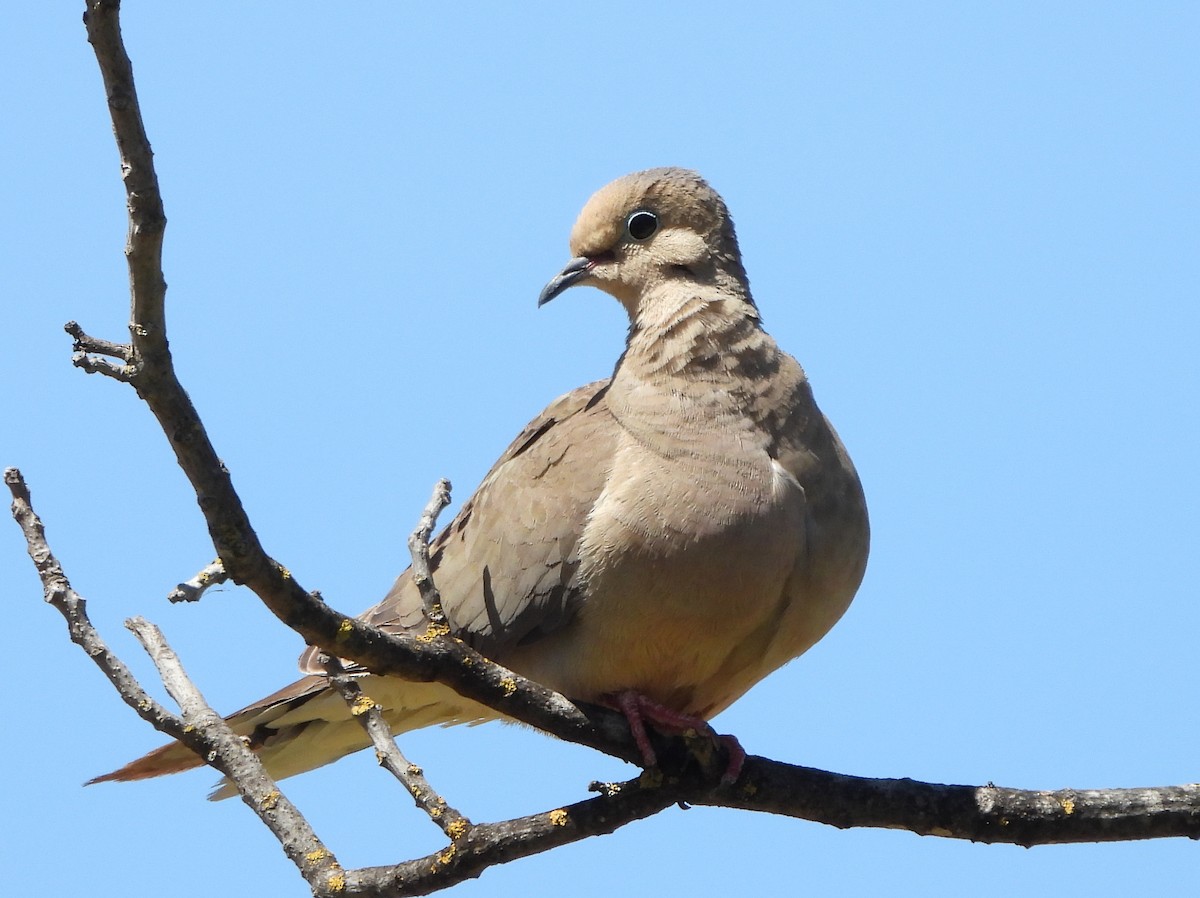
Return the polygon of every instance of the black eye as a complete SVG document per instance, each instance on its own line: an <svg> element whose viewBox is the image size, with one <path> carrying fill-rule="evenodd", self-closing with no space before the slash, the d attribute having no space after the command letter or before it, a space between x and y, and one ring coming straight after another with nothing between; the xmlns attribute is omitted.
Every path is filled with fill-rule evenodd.
<svg viewBox="0 0 1200 898"><path fill-rule="evenodd" d="M632 212L627 221L626 229L630 237L636 241L644 241L653 235L658 230L658 217L652 212L644 210Z"/></svg>

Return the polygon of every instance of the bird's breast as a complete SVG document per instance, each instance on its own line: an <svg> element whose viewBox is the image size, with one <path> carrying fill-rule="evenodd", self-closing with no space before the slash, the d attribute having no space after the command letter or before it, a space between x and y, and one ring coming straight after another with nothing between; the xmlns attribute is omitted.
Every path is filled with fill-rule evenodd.
<svg viewBox="0 0 1200 898"><path fill-rule="evenodd" d="M794 478L782 478L766 451L745 452L739 457L666 456L633 440L625 440L615 454L609 481L589 516L579 546L578 580L583 598L576 619L562 633L557 651L543 653L554 669L540 673L544 681L571 696L594 701L609 693L632 688L680 711L705 714L724 704L751 684L729 667L733 656L745 655L745 666L755 664L760 653L747 645L758 639L765 648L784 599L784 586L803 547L803 494Z"/></svg>

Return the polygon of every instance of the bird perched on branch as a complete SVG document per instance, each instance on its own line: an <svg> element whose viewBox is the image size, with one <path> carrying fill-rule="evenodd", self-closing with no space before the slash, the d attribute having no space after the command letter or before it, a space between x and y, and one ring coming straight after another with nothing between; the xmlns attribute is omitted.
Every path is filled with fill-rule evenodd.
<svg viewBox="0 0 1200 898"><path fill-rule="evenodd" d="M647 766L655 762L645 725L671 731L700 728L764 677L817 643L843 614L861 582L868 551L868 518L859 479L842 443L814 401L805 372L763 329L744 271L731 217L721 197L695 172L662 167L625 176L602 188L586 203L570 235L572 258L541 292L539 306L577 285L593 285L618 299L631 319L627 343L611 377L579 388L555 400L517 436L452 522L431 544L430 565L454 633L497 662L574 700L606 704L626 714ZM276 779L301 773L368 746L368 739L324 674L314 647L300 657L304 678L228 717ZM363 674L362 687L382 708L393 731L498 718L502 715L437 684ZM420 594L406 570L385 598L361 617L384 630L421 632L425 625ZM200 758L176 742L93 781L139 779L200 766ZM728 737L730 779L745 755ZM227 782L213 796L234 794Z"/></svg>

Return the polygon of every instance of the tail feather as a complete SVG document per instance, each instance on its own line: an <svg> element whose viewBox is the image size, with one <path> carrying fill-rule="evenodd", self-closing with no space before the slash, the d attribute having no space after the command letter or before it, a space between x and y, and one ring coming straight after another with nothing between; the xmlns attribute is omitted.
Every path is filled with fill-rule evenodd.
<svg viewBox="0 0 1200 898"><path fill-rule="evenodd" d="M344 702L322 676L309 676L225 718L236 734L246 737L273 779L283 779L327 764L371 744L358 721L353 718ZM479 723L500 716L494 711L457 695L448 687L435 683L420 683L365 675L359 682L367 694L385 709L385 718L394 734L435 724ZM203 760L179 741L159 748L118 769L89 780L86 785L103 782L140 780L202 767ZM209 797L214 801L230 797L237 792L227 779L222 779Z"/></svg>
<svg viewBox="0 0 1200 898"><path fill-rule="evenodd" d="M238 736L251 737L251 746L256 750L276 735L271 724L309 703L315 697L327 691L327 680L322 676L308 676L226 717L226 721ZM114 771L92 778L85 785L106 782L128 782L181 772L203 766L205 762L183 743L177 741L160 747ZM295 737L304 726L287 727L289 737ZM253 744L259 732L263 737L258 745Z"/></svg>
<svg viewBox="0 0 1200 898"><path fill-rule="evenodd" d="M261 745L254 747L260 760L273 779L279 780L302 773L339 759L369 746L370 741L359 722L348 717L340 720L317 720L284 728L273 734ZM223 777L209 794L209 799L214 801L226 799L237 794L235 786L227 777Z"/></svg>
<svg viewBox="0 0 1200 898"><path fill-rule="evenodd" d="M152 751L146 755L113 771L88 780L85 785L114 781L135 781L180 772L202 766L204 761L181 742L173 742Z"/></svg>

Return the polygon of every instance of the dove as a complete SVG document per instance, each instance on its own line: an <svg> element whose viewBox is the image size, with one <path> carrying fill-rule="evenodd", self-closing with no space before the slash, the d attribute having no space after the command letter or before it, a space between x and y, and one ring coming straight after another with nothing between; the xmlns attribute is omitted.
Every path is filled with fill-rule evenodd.
<svg viewBox="0 0 1200 898"><path fill-rule="evenodd" d="M863 579L869 547L868 515L861 483L844 445L816 404L804 369L765 332L749 287L731 217L722 198L695 171L659 167L627 175L598 190L586 203L570 234L571 259L540 293L540 307L574 286L596 286L623 305L630 323L625 347L610 378L579 387L554 401L521 431L448 526L430 544L430 566L454 635L503 665L576 701L606 705L625 713L646 766L657 762L645 727L678 733L692 727L716 736L708 722L763 678L812 647L843 616ZM293 776L369 746L369 740L323 672L318 647L308 647L299 660L304 677L226 718L276 778ZM477 723L503 716L441 685L379 676L351 667L395 734L435 724ZM403 572L383 600L360 618L388 632L424 632L422 601L409 571ZM200 766L201 759L176 742L91 781L136 780ZM729 750L726 780L735 779L745 754L733 737L720 737ZM211 797L235 794L224 780Z"/></svg>

